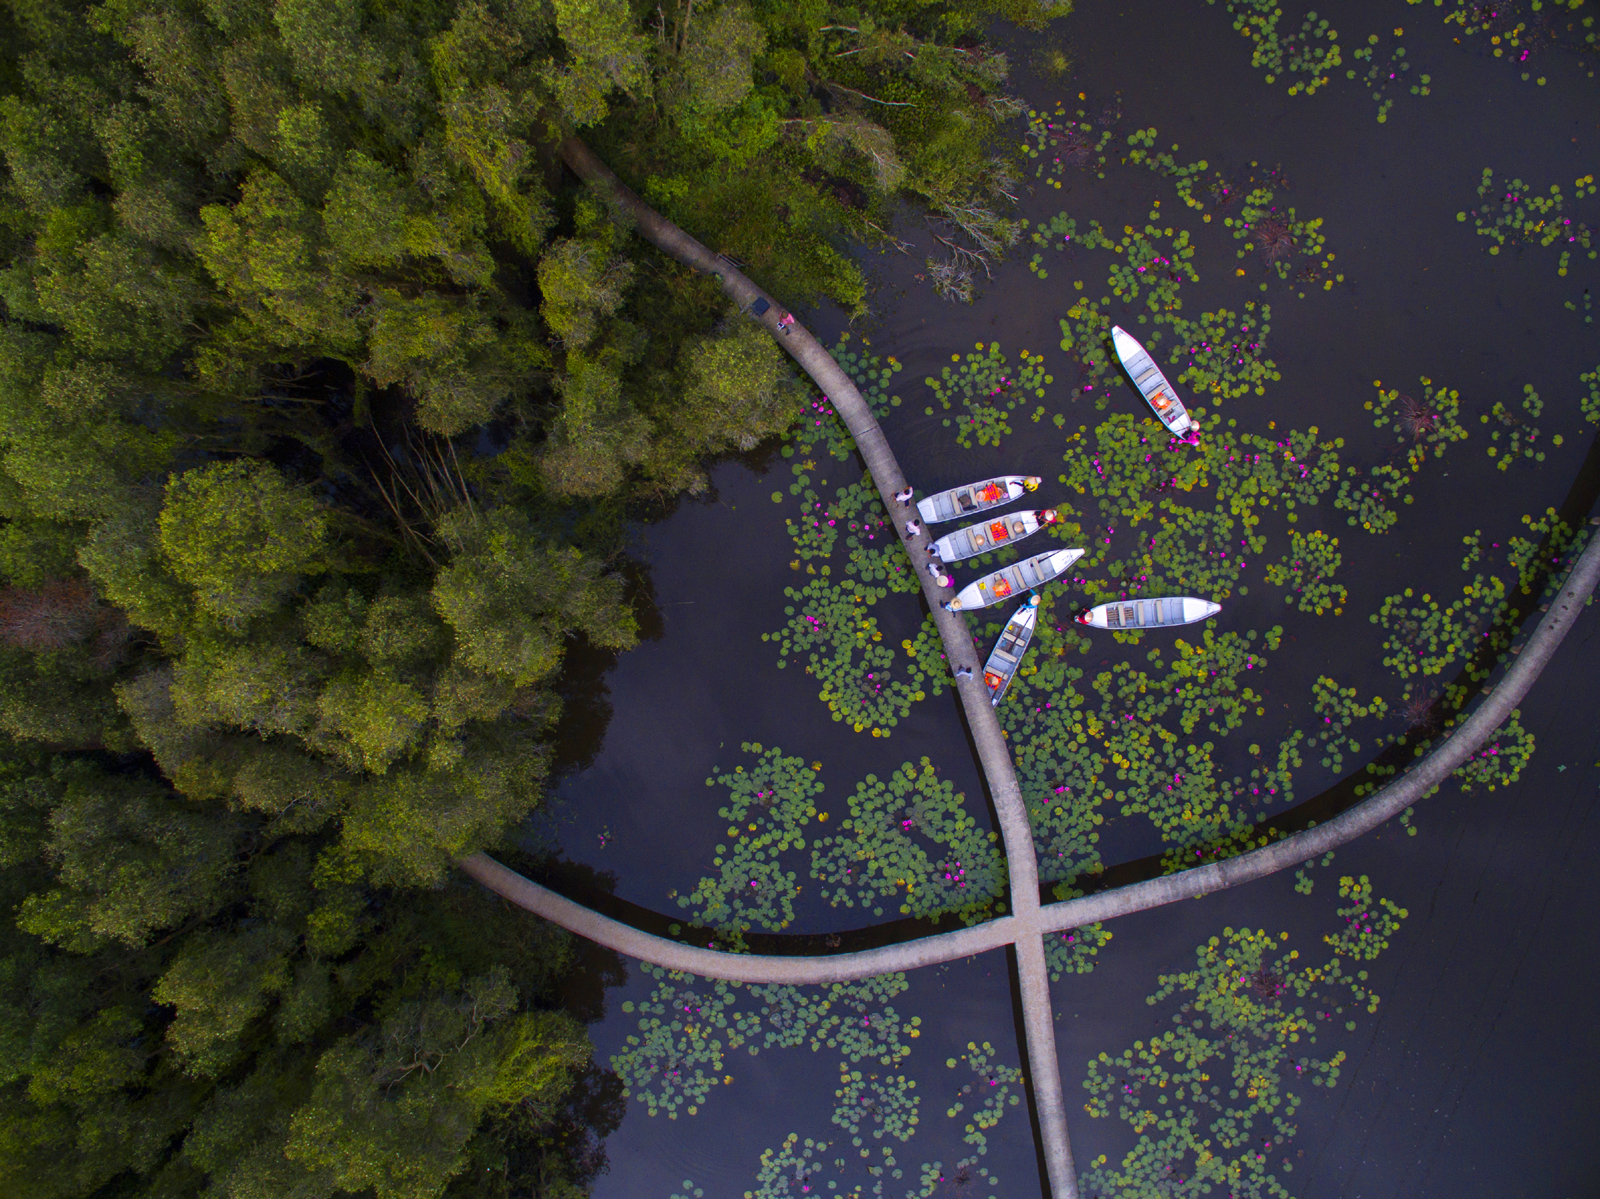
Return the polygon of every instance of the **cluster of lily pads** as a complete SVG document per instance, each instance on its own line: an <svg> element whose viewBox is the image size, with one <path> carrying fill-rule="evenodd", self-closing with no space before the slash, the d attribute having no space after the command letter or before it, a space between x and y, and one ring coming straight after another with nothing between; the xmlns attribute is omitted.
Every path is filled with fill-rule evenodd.
<svg viewBox="0 0 1600 1199"><path fill-rule="evenodd" d="M1544 461L1545 451L1535 448L1541 434L1536 422L1543 413L1543 402L1531 385L1525 383L1520 415L1511 411L1503 402L1495 401L1490 413L1479 418L1486 425L1493 419L1500 427L1490 433L1491 444L1487 448L1488 456L1498 458L1497 467L1504 472L1520 457L1540 462ZM1561 445L1561 437L1557 435L1554 444ZM1505 443L1500 442L1502 432L1506 434Z"/></svg>
<svg viewBox="0 0 1600 1199"><path fill-rule="evenodd" d="M715 1087L733 1084L729 1056L742 1048L752 1057L763 1051L808 1046L814 1053L825 1049L840 1053L848 1065L895 1069L911 1053L908 1041L920 1037L920 1017L903 1018L890 1002L908 987L903 973L820 987L741 984L709 979L644 963L640 968L657 983L648 1000L624 1002L622 1011L637 1015L637 1035L627 1036L624 1049L609 1060L627 1096L644 1105L652 1115L696 1115Z"/></svg>
<svg viewBox="0 0 1600 1199"><path fill-rule="evenodd" d="M1288 1146L1300 1132L1296 1120L1305 1080L1318 1087L1336 1086L1346 1051L1317 1047L1356 1029L1359 1015L1375 1013L1380 999L1367 986L1368 972L1358 966L1379 956L1408 913L1390 901L1374 898L1368 878L1340 879L1339 927L1323 939L1333 952L1320 966L1302 962L1300 951L1286 948L1289 933L1227 928L1196 949L1194 969L1163 976L1146 1002L1169 1013L1171 1029L1115 1054L1103 1052L1087 1063L1088 1112L1093 1118L1119 1118L1139 1138L1115 1166L1103 1154L1091 1161L1079 1184L1086 1193L1124 1195L1141 1199L1216 1191L1241 1196L1288 1195L1279 1177L1294 1170Z"/></svg>
<svg viewBox="0 0 1600 1199"><path fill-rule="evenodd" d="M1405 48L1397 43L1391 47L1387 59L1381 59L1378 54L1381 37L1372 33L1367 39L1368 45L1355 50L1351 56L1358 62L1366 64L1366 70L1362 74L1362 85L1371 90L1372 98L1378 102L1377 123L1385 123L1395 98L1388 93L1391 84L1403 85L1412 65L1407 61ZM1418 82L1410 86L1410 94L1422 96L1430 95L1432 78L1426 73L1418 75ZM1357 70L1351 69L1346 72L1348 79L1357 78ZM1399 36L1403 31L1396 28L1395 35Z"/></svg>
<svg viewBox="0 0 1600 1199"><path fill-rule="evenodd" d="M1517 177L1507 182L1497 180L1494 168L1485 167L1477 190L1479 206L1457 213L1457 222L1467 222L1470 213L1477 235L1490 239L1489 254L1498 255L1503 247L1560 245L1557 274L1566 277L1574 249L1585 251L1591 260L1600 255L1600 249L1593 247L1594 233L1585 223L1566 216L1567 202L1559 184L1553 184L1542 194ZM1595 196L1600 187L1592 173L1574 181L1574 200Z"/></svg>
<svg viewBox="0 0 1600 1199"><path fill-rule="evenodd" d="M1457 25L1468 38L1482 34L1486 40L1485 51L1518 66L1528 65L1533 55L1560 43L1590 55L1600 46L1595 17L1591 14L1566 23L1558 14L1583 7L1584 0L1534 0L1530 12L1517 5L1483 3L1479 0L1435 0L1436 6L1448 6L1443 23ZM1532 70L1523 70L1520 77L1525 81L1532 79ZM1542 87L1546 82L1546 76L1539 75L1536 82ZM1591 79L1594 74L1592 66L1586 71ZM1422 0L1407 0L1414 5Z"/></svg>
<svg viewBox="0 0 1600 1199"><path fill-rule="evenodd" d="M809 823L826 824L830 814L818 810L822 785L816 777L821 764L784 756L780 748L746 742L743 751L756 757L753 763L707 779L707 785L727 788L729 800L717 813L727 822L726 841L716 846L712 873L701 878L693 890L676 898L679 905L692 911L695 924L737 937L756 928L780 932L793 922L793 903L802 888L797 871L809 847L808 878L820 883L822 896L834 907L869 909L876 918L893 908L901 915L935 919L950 916L972 923L1004 909L1006 863L995 832L983 828L964 810L963 798L927 759L903 765L884 779L869 773L847 798L849 815L839 821L837 834L807 836Z"/></svg>
<svg viewBox="0 0 1600 1199"><path fill-rule="evenodd" d="M946 366L938 379L929 377L924 380L945 412L959 402L967 415L943 419L944 427L956 426L958 443L969 450L974 444L999 446L1001 438L1012 434L1007 418L1019 405L1026 404L1030 398L1044 398L1046 386L1055 381L1043 368L1043 356L1022 351L1018 366L1012 367L996 343L978 343L972 353L951 355L956 369ZM933 406L927 407L926 415L934 415Z"/></svg>
<svg viewBox="0 0 1600 1199"><path fill-rule="evenodd" d="M1266 573L1268 582L1288 589L1284 602L1295 604L1299 610L1313 612L1319 616L1330 610L1336 615L1340 614L1348 596L1347 588L1333 580L1343 560L1338 548L1339 540L1318 530L1307 533L1291 529L1289 550L1281 561L1268 566Z"/></svg>

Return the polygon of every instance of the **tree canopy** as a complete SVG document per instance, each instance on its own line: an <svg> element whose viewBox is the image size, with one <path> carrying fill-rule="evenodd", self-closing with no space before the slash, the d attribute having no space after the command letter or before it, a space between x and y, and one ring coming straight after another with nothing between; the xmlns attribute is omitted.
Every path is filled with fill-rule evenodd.
<svg viewBox="0 0 1600 1199"><path fill-rule="evenodd" d="M650 201L793 302L826 298L861 311L868 284L851 245L881 243L904 205L940 224L958 274L1015 239L998 127L1020 108L982 31L997 16L1037 26L1055 13L1043 0L887 0L867 6L684 1L672 10L611 0L421 0L401 6L364 0L19 0L0 9L0 884L1 1188L43 1199L98 1194L263 1196L579 1195L602 1162L595 1144L616 1117L581 1025L557 1000L571 947L452 877L452 860L502 841L541 801L550 773L562 661L575 639L620 652L639 636L620 566L623 516L703 486L712 456L754 447L792 422L807 396L780 350L706 280L654 254L560 165L560 140L581 130Z"/></svg>

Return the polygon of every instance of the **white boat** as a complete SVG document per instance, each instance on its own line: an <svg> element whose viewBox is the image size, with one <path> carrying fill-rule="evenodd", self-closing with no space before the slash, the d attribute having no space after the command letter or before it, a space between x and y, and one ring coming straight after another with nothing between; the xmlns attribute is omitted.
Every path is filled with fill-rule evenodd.
<svg viewBox="0 0 1600 1199"><path fill-rule="evenodd" d="M1117 631L1146 628L1174 627L1206 620L1220 612L1221 604L1191 597L1165 597L1161 598L1126 600L1098 605L1081 613L1075 618L1077 623L1095 628Z"/></svg>
<svg viewBox="0 0 1600 1199"><path fill-rule="evenodd" d="M1032 476L1003 476L950 489L918 500L917 508L923 520L931 524L971 515L1007 504L1038 488L1041 478Z"/></svg>
<svg viewBox="0 0 1600 1199"><path fill-rule="evenodd" d="M1113 326L1112 335L1115 350L1125 370L1157 416L1172 434L1183 437L1195 427L1186 408L1154 360L1138 341L1118 326Z"/></svg>
<svg viewBox="0 0 1600 1199"><path fill-rule="evenodd" d="M1082 549L1074 548L1047 552L1000 569L979 579L963 588L949 604L950 611L962 611L986 607L1044 585L1062 574L1086 552Z"/></svg>
<svg viewBox="0 0 1600 1199"><path fill-rule="evenodd" d="M1058 519L1054 509L1015 513L958 529L933 542L933 546L944 563L951 563L1005 547L1032 535Z"/></svg>
<svg viewBox="0 0 1600 1199"><path fill-rule="evenodd" d="M1038 595L1031 595L1024 605L1018 609L1006 626L985 663L984 681L990 692L992 705L999 705L1026 652L1036 627Z"/></svg>

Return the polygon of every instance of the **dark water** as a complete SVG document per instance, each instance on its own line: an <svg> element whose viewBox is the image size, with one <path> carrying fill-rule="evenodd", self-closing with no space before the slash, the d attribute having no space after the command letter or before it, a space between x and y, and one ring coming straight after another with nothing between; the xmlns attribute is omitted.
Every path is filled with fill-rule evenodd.
<svg viewBox="0 0 1600 1199"><path fill-rule="evenodd" d="M1223 9L1199 3L1086 4L1067 24L1080 66L1068 85L1017 77L1035 105L1085 91L1091 104L1121 98L1117 148L1131 129L1156 126L1158 146L1223 167L1279 163L1293 185L1279 199L1320 217L1347 283L1300 301L1234 276L1235 241L1182 208L1170 185L1147 171L1113 167L1025 197L1025 215L1143 225L1152 200L1195 235L1202 282L1183 286L1185 316L1266 297L1273 306L1269 350L1284 378L1224 409L1244 429L1314 425L1346 438L1353 461L1376 463L1387 441L1362 408L1378 379L1407 391L1422 374L1460 390L1473 419L1496 398L1513 405L1530 382L1546 402L1541 428L1566 440L1539 468L1493 469L1481 428L1422 476L1393 533L1366 539L1323 508L1322 527L1341 534L1350 599L1339 619L1286 612L1276 589L1260 586L1225 612L1230 628L1287 628L1265 684L1287 727L1307 717L1309 680L1325 672L1369 692L1398 693L1365 615L1401 587L1457 591L1463 534L1504 543L1527 514L1564 502L1593 440L1578 411L1578 374L1600 363L1597 329L1564 307L1600 278L1581 253L1558 279L1555 249L1490 256L1456 212L1471 207L1482 168L1564 189L1600 165L1600 109L1590 60L1556 50L1529 65L1547 84L1520 81L1517 68L1454 44L1440 8L1393 3L1344 4L1332 17L1346 52L1402 26L1413 75L1431 75L1431 96L1398 93L1384 125L1362 88L1341 78L1311 98L1265 84ZM1540 748L1517 786L1467 797L1451 786L1418 809L1416 837L1392 827L1340 851L1307 897L1288 875L1117 922L1098 970L1055 984L1059 1047L1070 1101L1088 1059L1158 1030L1144 996L1224 926L1265 928L1309 952L1333 926L1337 876L1362 873L1410 913L1386 954L1370 965L1380 1011L1336 1043L1351 1055L1333 1092L1307 1088L1284 1182L1296 1196L1589 1195L1600 1182L1600 1145L1589 1092L1600 1053L1592 864L1599 849L1596 616L1585 616L1522 710ZM760 635L782 625L782 587L798 584L774 489L787 488L786 462L762 477L740 463L717 469L715 497L638 531L637 558L647 563L661 632L606 673L611 720L592 763L562 784L558 817L532 832L572 861L613 875L616 895L665 915L706 870L723 826L708 775L741 762L739 743L754 741L817 761L834 812L861 775L928 756L966 793L970 811L989 819L959 716L949 696L920 703L885 742L833 722L801 671L780 671ZM962 450L934 417L920 380L981 339L1041 352L1059 380L1069 378L1057 326L1080 277L1089 296L1104 291L1105 254L1070 262L1048 253L1044 283L1025 270L1026 249L969 309L939 304L911 279L917 259L878 257L878 314L856 332L905 363L887 430L910 477L925 491L1002 470L1056 476L1063 436L1023 418L1000 449ZM612 1168L596 1188L602 1198L665 1199L687 1178L716 1199L752 1190L760 1153L791 1133L830 1140L837 1057L797 1050L736 1057L698 1116L671 1121L635 1107L608 1144ZM896 1155L907 1177L884 1181L892 1197L915 1188L917 1163L968 1153L944 1110L958 1085L944 1061L987 1039L1006 1063L1019 1061L1008 956L1002 952L914 975L895 1007L925 1022L906 1067L923 1093L920 1133ZM1030 1196L1041 1188L1025 1107L996 1128L983 1162L1001 1181L994 1194ZM1080 1168L1101 1152L1119 1160L1133 1138L1126 1124L1079 1115L1071 1125ZM633 970L592 1032L604 1059L633 1028L620 1003L648 995L652 981ZM876 609L889 644L915 633L921 600L894 596ZM794 932L830 932L865 922L804 895ZM1302 799L1335 780L1309 763L1296 779ZM855 466L829 466L829 487L858 478ZM1594 225L1600 209L1591 199L1574 214Z"/></svg>

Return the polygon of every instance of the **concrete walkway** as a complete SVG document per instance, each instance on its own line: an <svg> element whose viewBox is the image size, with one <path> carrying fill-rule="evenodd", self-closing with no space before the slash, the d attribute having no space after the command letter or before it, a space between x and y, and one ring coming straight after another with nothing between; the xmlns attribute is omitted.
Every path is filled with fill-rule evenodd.
<svg viewBox="0 0 1600 1199"><path fill-rule="evenodd" d="M1043 936L1215 891L1304 862L1381 824L1431 792L1509 717L1560 643L1600 578L1600 538L1596 538L1571 572L1565 588L1508 674L1487 701L1426 759L1364 802L1325 824L1249 854L1097 895L1041 906L1031 832L1012 761L981 676L955 682L1001 826L1011 885L1011 914L979 926L859 953L807 957L731 954L660 938L625 925L543 888L481 853L462 861L464 871L495 892L556 924L629 956L705 976L755 983L816 984L908 970L1013 944L1016 948L1031 1082L1051 1191L1055 1199L1078 1199L1055 1041ZM744 309L762 297L772 306L759 319L822 389L845 422L892 518L904 521L892 497L906 482L884 434L857 388L824 347L797 322L782 331L777 323L784 310L743 274L656 212L620 182L581 140L572 137L562 144L563 157L575 173L610 197L646 239L682 263L719 277L723 289ZM917 571L950 663L978 663L963 617L940 609L941 591L925 572ZM923 561L926 532L908 544L914 562Z"/></svg>
<svg viewBox="0 0 1600 1199"><path fill-rule="evenodd" d="M1039 885L1031 829L1013 763L980 671L968 679L954 680L1001 828L1010 884L1011 909L1018 931L1016 946L1032 1091L1053 1195L1058 1199L1077 1199L1077 1188L1057 1059L1044 946L1037 927ZM568 138L560 151L572 171L602 192L633 221L640 234L680 262L720 278L722 289L746 311L759 298L771 305L758 319L822 390L845 423L892 519L900 530L910 513L892 498L907 485L899 463L863 396L829 352L798 321L781 330L777 322L786 310L739 271L644 203L578 138ZM942 609L943 592L925 571L915 569L952 668L959 664L980 665L965 618ZM927 529L907 543L914 564L926 561Z"/></svg>

